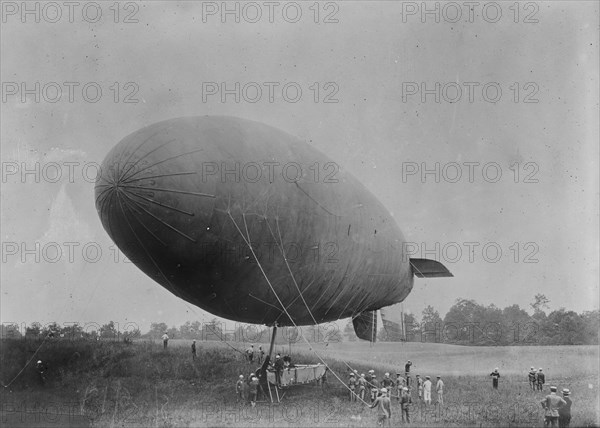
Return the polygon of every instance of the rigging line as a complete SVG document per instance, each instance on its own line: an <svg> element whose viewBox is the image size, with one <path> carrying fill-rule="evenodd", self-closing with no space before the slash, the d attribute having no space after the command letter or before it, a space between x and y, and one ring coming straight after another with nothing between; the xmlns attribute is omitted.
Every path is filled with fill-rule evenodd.
<svg viewBox="0 0 600 428"><path fill-rule="evenodd" d="M304 298L303 294L298 285L294 275L289 265L285 251L283 247L283 242L281 233L278 221L278 214L275 218L278 233L279 241L278 243L267 218L265 217L266 222L272 237L276 240L277 245L282 255L284 261L291 278L298 292L299 296L302 300L310 315L315 325L318 324L313 314L307 304Z"/></svg>
<svg viewBox="0 0 600 428"><path fill-rule="evenodd" d="M138 174L153 167L168 161L171 160L188 155L196 153L202 151L204 151L204 149L198 149L188 152L182 153L178 155L167 158L141 169L125 178L123 180L124 183L128 183L128 180L132 179L134 177Z"/></svg>
<svg viewBox="0 0 600 428"><path fill-rule="evenodd" d="M133 150L132 150L127 159L123 165L125 167L129 162L132 156L144 145L151 139L163 131L163 129L159 129L158 131L152 134L141 143ZM136 165L132 165L125 173L130 172L128 171ZM120 158L119 161L121 160Z"/></svg>
<svg viewBox="0 0 600 428"><path fill-rule="evenodd" d="M130 183L136 181L140 181L146 179L151 179L165 177L175 176L188 175L197 174L197 172L196 171L193 171L189 172L176 173L168 174L162 174L151 176L146 176L129 180L128 179L128 183Z"/></svg>
<svg viewBox="0 0 600 428"><path fill-rule="evenodd" d="M155 187L149 187L130 185L125 184L118 186L122 188L127 188L140 189L150 191L158 191L190 195L197 196L201 196L213 198L217 196L209 194L200 192L194 192L181 190L161 188Z"/></svg>
<svg viewBox="0 0 600 428"><path fill-rule="evenodd" d="M248 293L249 296L261 302L278 310L279 312L279 308L278 307L267 302L255 296L250 293Z"/></svg>
<svg viewBox="0 0 600 428"><path fill-rule="evenodd" d="M188 215L188 216L192 216L196 215L194 213L183 210L154 200L137 193L132 190L133 191L130 191L131 194L145 200L149 202L177 212Z"/></svg>
<svg viewBox="0 0 600 428"><path fill-rule="evenodd" d="M231 211L228 209L227 213L241 237L245 242L252 254L265 280L281 306L283 310L294 326L298 328L295 322L283 304L267 276L260 262L257 257L251 244L246 238L231 214ZM335 373L310 344L304 335L300 335L303 339L309 347L309 348L326 367L342 384L347 390L352 391L345 382L341 380L339 376ZM363 400L358 397L365 405L369 405ZM243 218L245 218L242 213Z"/></svg>
<svg viewBox="0 0 600 428"><path fill-rule="evenodd" d="M124 200L125 205L128 209L134 219L152 236L165 247L169 246L163 241L142 222L141 222L137 216L133 215L134 211L140 214L142 213L140 212L130 206L128 201Z"/></svg>
<svg viewBox="0 0 600 428"><path fill-rule="evenodd" d="M195 243L197 242L197 241L183 232L174 227L165 221L156 216L147 210L141 205L136 201L129 197L126 191L123 191L123 195L131 201L136 206L140 208L149 215L170 229L174 231L180 235Z"/></svg>
<svg viewBox="0 0 600 428"><path fill-rule="evenodd" d="M167 141L148 152L136 160L126 171L121 174L118 181L121 182L125 182L134 175L149 168L149 167L142 168L142 169L132 173L132 175L128 176L127 175L130 171L136 167L138 163L147 157L161 148L167 145L176 140L177 139L173 139Z"/></svg>

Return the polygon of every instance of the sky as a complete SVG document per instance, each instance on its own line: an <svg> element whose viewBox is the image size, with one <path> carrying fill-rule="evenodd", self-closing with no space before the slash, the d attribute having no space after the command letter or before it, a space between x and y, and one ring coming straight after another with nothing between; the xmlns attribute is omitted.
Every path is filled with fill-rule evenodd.
<svg viewBox="0 0 600 428"><path fill-rule="evenodd" d="M94 180L98 164L123 137L149 124L179 116L226 115L261 121L310 143L360 180L389 210L418 257L438 259L452 271L454 278L417 279L404 308L418 314L429 304L444 314L459 297L502 308L516 303L527 309L537 292L548 296L550 310L562 307L580 312L599 308L598 103L598 3L589 1L478 4L471 12L464 3L426 3L427 13L420 2L280 2L271 10L263 2L227 3L225 14L221 2L146 2L83 2L73 10L61 4L28 3L28 14L19 2L2 2L1 53L1 238L2 244L0 320L4 322L136 323L144 331L155 321L177 326L187 321L208 321L214 316L190 305L166 291L124 258L102 228L94 204ZM238 82L239 100L220 91L234 88Z"/></svg>

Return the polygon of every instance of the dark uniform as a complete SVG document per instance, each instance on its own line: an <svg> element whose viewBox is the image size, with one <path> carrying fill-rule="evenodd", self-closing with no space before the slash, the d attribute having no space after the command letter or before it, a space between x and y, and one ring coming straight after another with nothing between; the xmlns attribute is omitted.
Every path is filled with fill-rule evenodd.
<svg viewBox="0 0 600 428"><path fill-rule="evenodd" d="M409 408L412 401L411 402L411 397L408 392L408 388L404 389L403 389L401 394L400 401L402 418L402 422L405 422L405 417L407 423L410 423Z"/></svg>
<svg viewBox="0 0 600 428"><path fill-rule="evenodd" d="M195 340L194 340L191 346L191 349L193 360L195 360L197 355L196 352L196 344Z"/></svg>
<svg viewBox="0 0 600 428"><path fill-rule="evenodd" d="M274 365L276 381L277 385L281 385L281 375L283 371L284 365L283 361L279 355L277 355L275 361Z"/></svg>
<svg viewBox="0 0 600 428"><path fill-rule="evenodd" d="M541 367L536 375L536 384L538 392L543 390L543 385L545 382L545 374L543 373Z"/></svg>
<svg viewBox="0 0 600 428"><path fill-rule="evenodd" d="M569 396L570 394L569 390L565 389L563 391L563 400L567 403L558 409L559 417L558 421L559 427L563 428L567 428L570 426L571 416L571 411L572 401Z"/></svg>
<svg viewBox="0 0 600 428"><path fill-rule="evenodd" d="M528 374L528 378L530 386L534 392L536 389L536 372L534 368L532 367Z"/></svg>
<svg viewBox="0 0 600 428"><path fill-rule="evenodd" d="M497 369L496 369L489 375L492 376L493 386L494 389L498 389L498 387L499 379L500 375Z"/></svg>

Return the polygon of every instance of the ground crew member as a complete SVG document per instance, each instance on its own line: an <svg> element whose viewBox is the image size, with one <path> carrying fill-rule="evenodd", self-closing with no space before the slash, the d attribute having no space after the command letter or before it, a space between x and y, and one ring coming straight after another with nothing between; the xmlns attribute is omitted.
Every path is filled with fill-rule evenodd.
<svg viewBox="0 0 600 428"><path fill-rule="evenodd" d="M413 363L412 363L409 359L405 365L405 371L406 385L409 389L410 387L410 369Z"/></svg>
<svg viewBox="0 0 600 428"><path fill-rule="evenodd" d="M432 384L430 378L430 376L426 376L426 380L423 384L424 400L425 404L431 404L431 388Z"/></svg>
<svg viewBox="0 0 600 428"><path fill-rule="evenodd" d="M244 390L244 376L239 374L239 378L236 384L236 393L238 397L238 402L241 401L243 402L244 400L243 394Z"/></svg>
<svg viewBox="0 0 600 428"><path fill-rule="evenodd" d="M417 374L416 377L417 387L419 400L422 400L423 398L423 379L421 378L419 374Z"/></svg>
<svg viewBox="0 0 600 428"><path fill-rule="evenodd" d="M253 362L254 350L253 345L250 345L250 346L246 351L247 358L249 363L251 363Z"/></svg>
<svg viewBox="0 0 600 428"><path fill-rule="evenodd" d="M493 372L489 375L492 376L493 387L494 389L498 389L498 384L500 375L498 371L498 368L495 368Z"/></svg>
<svg viewBox="0 0 600 428"><path fill-rule="evenodd" d="M375 370L369 370L365 377L366 382L369 384L371 383L372 378L374 371Z"/></svg>
<svg viewBox="0 0 600 428"><path fill-rule="evenodd" d="M550 388L550 394L545 397L541 402L542 407L545 409L545 415L544 426L556 426L559 418L559 408L567 405L566 401L564 400L556 394L557 388L558 387L552 386Z"/></svg>
<svg viewBox="0 0 600 428"><path fill-rule="evenodd" d="M410 404L412 403L410 393L409 395L409 390L407 387L403 387L401 391L401 396L400 400L402 420L403 424L405 421L405 417L407 423L410 423L409 408Z"/></svg>
<svg viewBox="0 0 600 428"><path fill-rule="evenodd" d="M543 390L543 385L545 382L545 375L542 371L542 368L539 368L538 372L536 375L536 382L538 392Z"/></svg>
<svg viewBox="0 0 600 428"><path fill-rule="evenodd" d="M365 378L365 374L363 372L358 380L358 384L359 392L358 392L360 399L364 401L366 388L367 383Z"/></svg>
<svg viewBox="0 0 600 428"><path fill-rule="evenodd" d="M191 347L191 349L193 360L195 360L197 355L196 352L196 340L193 340Z"/></svg>
<svg viewBox="0 0 600 428"><path fill-rule="evenodd" d="M252 407L255 407L258 390L258 387L259 383L258 378L254 375L250 384L250 399Z"/></svg>
<svg viewBox="0 0 600 428"><path fill-rule="evenodd" d="M405 386L404 379L401 375L401 373L396 373L396 378L395 382L396 386L396 397L398 401L400 400L402 389Z"/></svg>
<svg viewBox="0 0 600 428"><path fill-rule="evenodd" d="M560 428L568 428L570 424L571 418L571 411L572 401L570 397L570 393L569 389L564 388L562 392L563 396L563 400L567 403L558 409L559 415L558 423Z"/></svg>
<svg viewBox="0 0 600 428"><path fill-rule="evenodd" d="M278 386L281 386L281 375L283 371L283 367L284 367L283 361L280 356L280 354L276 354L274 366L275 372L276 382Z"/></svg>
<svg viewBox="0 0 600 428"><path fill-rule="evenodd" d="M163 349L167 349L169 337L167 333L168 332L165 332L162 337L163 343Z"/></svg>
<svg viewBox="0 0 600 428"><path fill-rule="evenodd" d="M382 388L382 394L374 400L374 401L370 406L371 409L377 407L378 413L378 418L377 422L378 426L390 426L391 410L391 403L389 398L387 395L387 390L384 388Z"/></svg>
<svg viewBox="0 0 600 428"><path fill-rule="evenodd" d="M377 399L377 394L379 391L379 383L377 379L375 374L372 375L371 384L371 402L375 401L376 397Z"/></svg>
<svg viewBox="0 0 600 428"><path fill-rule="evenodd" d="M354 373L351 373L350 378L348 382L348 386L350 390L350 400L351 402L356 401L356 394L355 392L357 381L355 377Z"/></svg>
<svg viewBox="0 0 600 428"><path fill-rule="evenodd" d="M36 371L38 372L40 381L42 385L45 385L46 381L46 377L47 369L48 369L47 365L42 362L42 360L38 360L36 364Z"/></svg>
<svg viewBox="0 0 600 428"><path fill-rule="evenodd" d="M390 374L386 372L383 379L382 378L381 386L387 389L388 393L388 396L390 396L392 392L392 388L395 386L395 382L390 378Z"/></svg>
<svg viewBox="0 0 600 428"><path fill-rule="evenodd" d="M441 378L438 374L437 379L436 389L437 395L437 401L439 405L443 405L443 395L444 383Z"/></svg>
<svg viewBox="0 0 600 428"><path fill-rule="evenodd" d="M536 372L533 366L531 368L528 374L528 378L531 389L534 391L536 390Z"/></svg>
<svg viewBox="0 0 600 428"><path fill-rule="evenodd" d="M264 357L265 353L262 347L262 345L259 345L258 354L258 363L260 366L263 362L264 361Z"/></svg>

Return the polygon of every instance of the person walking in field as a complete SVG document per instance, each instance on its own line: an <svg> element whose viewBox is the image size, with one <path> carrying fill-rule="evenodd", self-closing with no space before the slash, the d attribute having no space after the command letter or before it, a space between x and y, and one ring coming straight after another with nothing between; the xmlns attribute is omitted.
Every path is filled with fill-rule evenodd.
<svg viewBox="0 0 600 428"><path fill-rule="evenodd" d="M444 383L441 378L438 374L437 379L436 389L437 395L437 402L440 406L443 405L443 395Z"/></svg>
<svg viewBox="0 0 600 428"><path fill-rule="evenodd" d="M536 390L536 369L535 371L534 367L531 367L529 372L528 373L528 378L531 389L534 391Z"/></svg>
<svg viewBox="0 0 600 428"><path fill-rule="evenodd" d="M163 343L163 349L167 349L169 338L167 332L165 332L162 337Z"/></svg>
<svg viewBox="0 0 600 428"><path fill-rule="evenodd" d="M258 364L261 366L264 360L265 353L262 347L262 345L259 345L258 352Z"/></svg>
<svg viewBox="0 0 600 428"><path fill-rule="evenodd" d="M364 402L367 383L365 378L365 374L363 372L358 380L358 393L361 400Z"/></svg>
<svg viewBox="0 0 600 428"><path fill-rule="evenodd" d="M254 349L253 345L249 345L251 346L247 348L246 353L247 359L250 364L253 362L254 353Z"/></svg>
<svg viewBox="0 0 600 428"><path fill-rule="evenodd" d="M570 393L569 389L564 388L562 392L563 396L563 400L564 400L566 404L560 407L558 410L559 415L558 424L560 428L567 428L570 426L571 416L571 411L572 401L570 397Z"/></svg>
<svg viewBox="0 0 600 428"><path fill-rule="evenodd" d="M426 380L423 384L424 402L428 405L431 404L431 391L432 383L430 379L430 376L426 376Z"/></svg>
<svg viewBox="0 0 600 428"><path fill-rule="evenodd" d="M490 375L492 378L493 389L497 390L498 388L499 381L500 375L498 369L499 368L495 368L493 372Z"/></svg>
<svg viewBox="0 0 600 428"><path fill-rule="evenodd" d="M539 368L539 369L536 375L536 384L538 392L543 390L543 385L545 382L545 375L543 372L542 368Z"/></svg>
<svg viewBox="0 0 600 428"><path fill-rule="evenodd" d="M409 359L405 365L405 373L406 385L410 390L410 369L413 364Z"/></svg>
<svg viewBox="0 0 600 428"><path fill-rule="evenodd" d="M239 402L243 402L244 400L243 391L244 393L244 377L243 375L239 375L239 379L236 383L236 389L237 401Z"/></svg>
<svg viewBox="0 0 600 428"><path fill-rule="evenodd" d="M193 340L191 347L192 356L193 360L195 360L197 355L196 350L196 340Z"/></svg>
<svg viewBox="0 0 600 428"><path fill-rule="evenodd" d="M559 418L559 409L563 406L567 405L566 401L564 400L556 394L557 388L558 387L552 386L550 388L550 394L545 397L541 402L542 407L545 409L545 413L544 426L556 426Z"/></svg>
<svg viewBox="0 0 600 428"><path fill-rule="evenodd" d="M409 389L407 387L403 387L401 390L400 404L401 408L401 414L402 422L404 423L406 417L406 423L410 423L410 418L409 411L410 405L412 402L411 397L409 393Z"/></svg>
<svg viewBox="0 0 600 428"><path fill-rule="evenodd" d="M418 397L421 402L423 399L423 380L418 373L416 376L417 389L418 393Z"/></svg>
<svg viewBox="0 0 600 428"><path fill-rule="evenodd" d="M390 422L391 414L391 403L390 399L387 395L387 390L384 388L381 389L382 394L376 398L369 408L377 408L378 414L378 418L377 422L378 426L391 426Z"/></svg>

